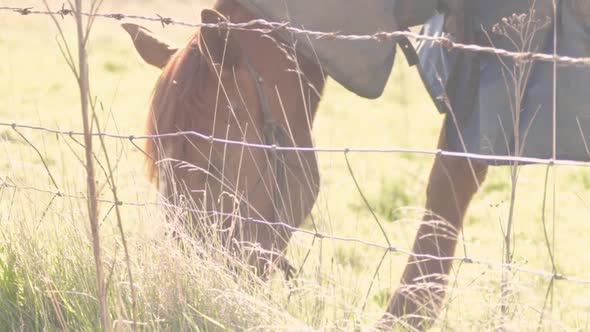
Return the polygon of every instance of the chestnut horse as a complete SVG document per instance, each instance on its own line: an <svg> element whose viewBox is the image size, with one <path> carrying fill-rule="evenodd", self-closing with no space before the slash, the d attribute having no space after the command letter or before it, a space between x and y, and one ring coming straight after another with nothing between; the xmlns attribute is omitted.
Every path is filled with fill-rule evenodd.
<svg viewBox="0 0 590 332"><path fill-rule="evenodd" d="M162 135L187 131L225 140L288 147L312 147L311 127L324 83L323 73L317 65L303 58L294 57L270 35L258 32L202 28L194 34L184 48L178 49L159 40L147 29L130 23L122 25L132 37L136 48L145 61L163 70L155 89L147 122L147 134ZM186 204L193 209L193 220L209 220L209 229L214 228L225 245L237 248L240 244L252 246L248 260L262 272L269 263L284 263L281 257L292 233L287 228L276 225L271 226L251 221L258 220L283 223L298 228L310 212L318 194L319 180L317 161L314 152L290 152L272 151L236 144L229 144L188 134L175 137L166 137L147 141L148 177L156 182L163 197L175 206ZM203 10L201 22L215 24L230 19L235 22L244 22L254 19L253 15L233 1L219 1L213 10ZM217 218L202 218L213 211L217 212Z"/></svg>
<svg viewBox="0 0 590 332"><path fill-rule="evenodd" d="M250 143L294 147L312 147L311 127L324 84L325 77L319 65L299 55L272 34L253 31L203 27L193 35L186 47L177 49L161 41L145 28L132 24L123 24L133 39L136 48L145 61L164 70L155 89L147 125L147 134L166 134L192 130L207 136ZM316 158L313 152L275 152L237 144L226 144L189 135L180 135L147 141L147 149L150 179L155 179L163 196L175 204L182 204L188 196L203 211L218 211L270 221L280 221L294 227L299 227L310 212L318 193L319 176ZM436 317L444 300L446 283L452 262L435 258L453 256L465 212L471 199L486 176L487 165L475 161L438 155L434 163L427 188L427 214L416 236L412 251L418 255L410 257L401 280L401 285L390 300L384 322L393 322L395 317L406 317L413 326L424 327L425 317ZM250 263L259 267L279 261L292 233L283 226L238 221L228 217L218 226L225 239L233 244L253 244L260 249L250 256ZM234 0L219 0L213 10L203 10L202 23L216 23L227 20L235 23L246 22L256 18ZM443 128L438 147L445 150L447 143Z"/></svg>

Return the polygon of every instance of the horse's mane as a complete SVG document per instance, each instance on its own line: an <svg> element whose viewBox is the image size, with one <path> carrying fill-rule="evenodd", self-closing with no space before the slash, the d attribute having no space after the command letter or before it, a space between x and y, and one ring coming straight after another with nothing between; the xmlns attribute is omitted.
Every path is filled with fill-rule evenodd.
<svg viewBox="0 0 590 332"><path fill-rule="evenodd" d="M199 47L201 35L199 29L191 38L186 46L178 51L164 68L162 73L155 87L146 126L146 135L154 135L184 131L195 130L196 113L200 110L199 92L204 88L207 80L208 66L202 52ZM178 159L187 142L182 139L167 138L169 139L147 139L145 148L147 156L146 164L148 178L152 181L156 180L158 171L156 163L161 157L163 143L177 145L173 155L170 155L171 151L166 151L166 157ZM233 0L218 0L214 6L215 10L227 15L245 9ZM207 119L203 118L207 114L199 114L198 119L206 124Z"/></svg>
<svg viewBox="0 0 590 332"><path fill-rule="evenodd" d="M208 53L201 49L201 30L197 30L193 35L186 46L177 52L163 69L162 73L155 87L151 102L151 106L146 125L146 134L151 135L165 134L181 131L188 131L197 130L199 123L211 123L207 117L213 115L202 112L204 104L202 94L206 87L211 73L208 62L204 55ZM175 159L179 159L186 154L189 143L185 138L178 137L160 139L150 139L146 140L147 168L148 178L152 181L156 179L158 171L155 163L163 157ZM250 20L255 16L235 0L217 0L214 9L229 19L235 18L238 22ZM162 151L162 147L166 147L166 151Z"/></svg>
<svg viewBox="0 0 590 332"><path fill-rule="evenodd" d="M194 130L195 113L200 109L199 93L206 81L207 65L199 49L199 41L200 35L198 30L192 37L187 45L176 53L165 67L155 87L151 101L151 105L146 125L146 133L150 135L167 134L182 131ZM180 138L171 138L159 139L147 139L145 148L147 156L147 175L150 180L154 181L157 177L156 161L161 158L163 144L176 144L181 148L185 141ZM166 155L170 158L178 158L178 155ZM182 149L174 149L175 153L179 153Z"/></svg>

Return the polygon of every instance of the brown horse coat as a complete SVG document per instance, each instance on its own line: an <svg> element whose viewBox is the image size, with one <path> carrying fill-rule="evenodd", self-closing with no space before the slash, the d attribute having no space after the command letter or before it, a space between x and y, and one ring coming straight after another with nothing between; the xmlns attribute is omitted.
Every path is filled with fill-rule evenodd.
<svg viewBox="0 0 590 332"><path fill-rule="evenodd" d="M137 49L146 62L161 68L163 72L156 86L147 123L147 134L162 135L187 131L197 132L203 135L233 141L290 147L312 147L311 127L324 83L324 76L316 64L299 57L287 46L280 43L273 37L250 31L230 31L203 27L193 35L185 47L177 49L159 40L147 29L127 23L124 27L130 34ZM187 205L196 212L190 217L198 223L205 222L218 229L225 244L234 247L247 243L259 249L249 253L251 262L258 266L277 259L285 248L292 233L288 229L279 225L272 226L243 220L249 218L298 227L310 212L318 193L319 177L316 158L314 152L275 152L241 145L210 141L193 135L184 135L149 140L146 147L149 177L156 181L164 198L176 205ZM233 1L219 1L213 10L203 10L202 17L203 23L216 23L228 19L234 22L245 22L255 18L251 13ZM213 211L222 216L213 221L203 217Z"/></svg>

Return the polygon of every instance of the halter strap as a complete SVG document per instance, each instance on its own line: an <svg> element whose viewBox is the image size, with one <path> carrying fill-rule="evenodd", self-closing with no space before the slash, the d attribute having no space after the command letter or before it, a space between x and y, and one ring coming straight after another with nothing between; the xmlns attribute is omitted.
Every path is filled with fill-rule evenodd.
<svg viewBox="0 0 590 332"><path fill-rule="evenodd" d="M255 81L258 98L263 118L263 144L274 147L286 145L286 137L284 129L275 120L268 104L268 100L263 85L264 81L247 57L245 62L249 72ZM274 178L272 186L273 212L274 221L281 221L281 214L286 213L285 208L281 196L282 189L286 189L286 173L283 152L273 149L269 152L265 151L268 157L269 162L272 167L271 173Z"/></svg>

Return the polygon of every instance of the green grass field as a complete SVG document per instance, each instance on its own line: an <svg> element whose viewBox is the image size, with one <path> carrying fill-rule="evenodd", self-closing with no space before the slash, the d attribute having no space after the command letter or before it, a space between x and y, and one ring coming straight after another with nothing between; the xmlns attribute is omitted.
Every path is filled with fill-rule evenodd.
<svg viewBox="0 0 590 332"><path fill-rule="evenodd" d="M126 203L121 209L138 297L136 308L138 321L145 330L369 330L381 314L398 281L407 257L391 253L378 273L372 289L367 293L383 251L361 245L323 239L312 244L312 238L301 233L294 236L286 255L299 266L309 250L309 258L296 282L285 283L279 275L269 282L261 282L244 273L229 273L216 254L201 248L182 248L168 236L162 212L152 205L134 206ZM56 191L72 196L85 196L84 150L78 142L68 137L0 126L0 231L0 331L96 330L99 325L94 266L86 200L55 195ZM553 330L584 331L590 328L590 285L556 280L545 304L551 279L537 274L510 271L509 315L503 320L500 309L502 261L504 251L503 232L508 216L511 191L510 168L492 168L486 182L469 210L457 255L496 262L495 266L455 264L451 291L444 311L433 330L454 331L506 330L513 331ZM82 129L77 85L59 50L56 28L48 17L19 15L0 11L0 122L36 125L75 132ZM384 97L373 101L361 99L331 81L328 85L313 129L317 147L384 148L390 147L434 149L442 119L435 109L417 75L400 56ZM589 230L590 208L590 174L586 168L560 167L551 170L546 211L543 206L546 167L528 165L521 170L516 199L514 239L514 263L524 268L551 271L552 267L541 221L545 215L559 273L590 280ZM89 43L91 89L104 132L141 135L149 99L159 72L140 61L128 37L115 20L98 19ZM410 250L421 215L432 157L413 154L349 154L354 172L394 245ZM319 157L321 176L321 193L313 214L321 233L386 243L354 185L342 153L320 153ZM101 203L99 207L110 311L117 331L131 329L132 310L130 285L112 203ZM109 154L117 163L115 178L124 202L156 202L156 192L143 175L142 153L126 140L106 140ZM102 11L171 16L184 21L198 21L200 9L211 2L150 0L105 1ZM187 28L144 24L153 30L181 44L192 31ZM42 8L42 0L3 0L1 5ZM102 200L112 200L104 175L99 172L98 183ZM60 21L72 44L76 36L72 18ZM60 1L49 1L54 8L62 6ZM43 163L56 181L54 185Z"/></svg>

